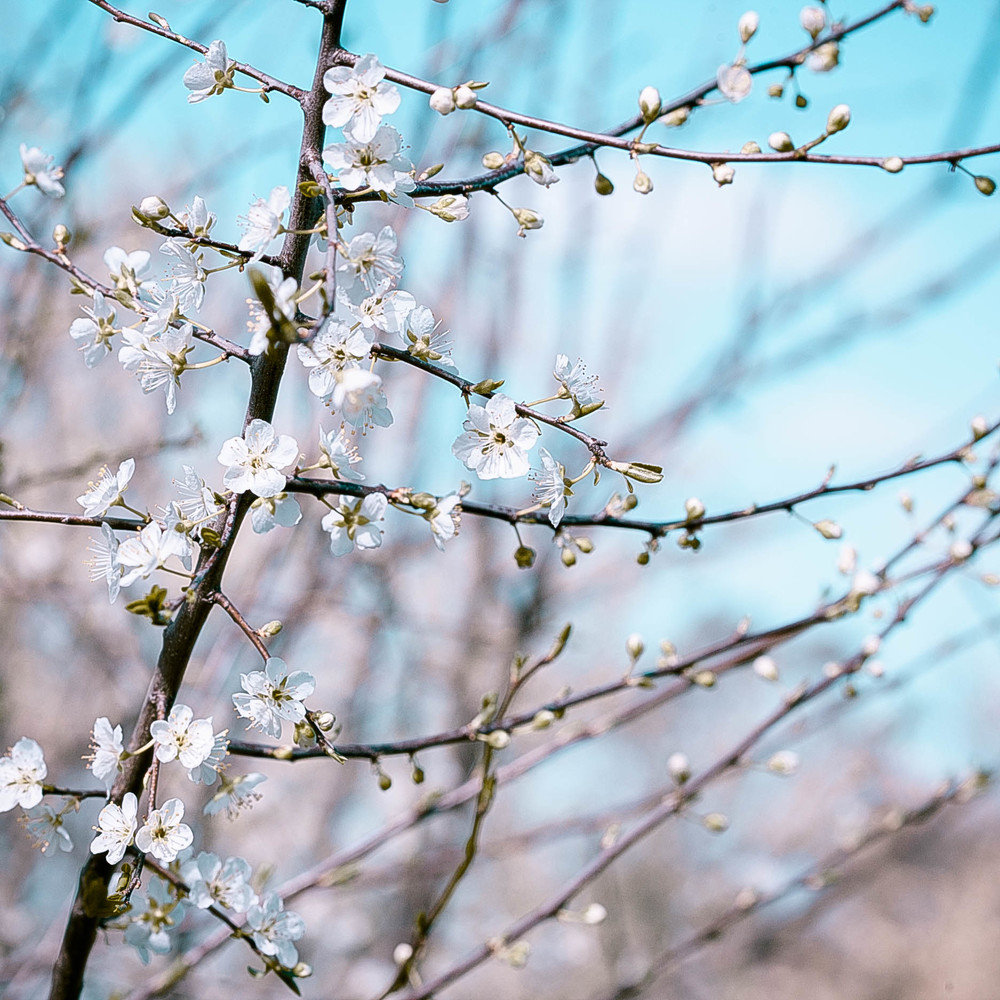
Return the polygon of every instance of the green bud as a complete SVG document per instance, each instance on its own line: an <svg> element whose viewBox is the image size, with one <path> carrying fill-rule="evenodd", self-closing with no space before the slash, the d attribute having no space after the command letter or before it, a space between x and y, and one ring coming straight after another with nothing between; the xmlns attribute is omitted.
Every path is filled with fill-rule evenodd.
<svg viewBox="0 0 1000 1000"><path fill-rule="evenodd" d="M532 567L536 557L536 551L527 546L522 545L515 551L514 558L519 569L526 569Z"/></svg>
<svg viewBox="0 0 1000 1000"><path fill-rule="evenodd" d="M612 194L614 190L614 186L612 182L607 176L602 173L598 172L595 178L594 183L595 190L599 195L606 196Z"/></svg>
<svg viewBox="0 0 1000 1000"><path fill-rule="evenodd" d="M992 196L996 189L996 182L991 178L984 175L979 175L974 177L974 183L978 190L985 196Z"/></svg>

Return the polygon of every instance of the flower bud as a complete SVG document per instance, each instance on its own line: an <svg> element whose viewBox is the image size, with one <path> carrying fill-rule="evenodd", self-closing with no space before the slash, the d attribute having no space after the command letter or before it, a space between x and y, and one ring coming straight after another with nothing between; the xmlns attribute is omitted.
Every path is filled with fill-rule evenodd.
<svg viewBox="0 0 1000 1000"><path fill-rule="evenodd" d="M754 11L747 11L741 17L738 24L739 35L742 43L745 44L751 39L758 29L759 23L759 15Z"/></svg>
<svg viewBox="0 0 1000 1000"><path fill-rule="evenodd" d="M598 172L595 178L594 183L595 190L599 195L606 196L612 194L614 189L613 183L607 176L602 173Z"/></svg>
<svg viewBox="0 0 1000 1000"><path fill-rule="evenodd" d="M142 199L138 209L139 213L149 219L158 220L167 217L170 213L169 207L160 196L149 196Z"/></svg>
<svg viewBox="0 0 1000 1000"><path fill-rule="evenodd" d="M798 769L799 763L798 755L791 751L778 751L771 756L767 763L767 769L773 773L785 776L790 776Z"/></svg>
<svg viewBox="0 0 1000 1000"><path fill-rule="evenodd" d="M989 428L985 417L981 415L976 415L969 424L973 435L973 439L977 441L986 435Z"/></svg>
<svg viewBox="0 0 1000 1000"><path fill-rule="evenodd" d="M446 222L462 221L469 217L468 198L462 195L444 195L427 208L431 213Z"/></svg>
<svg viewBox="0 0 1000 1000"><path fill-rule="evenodd" d="M826 539L839 539L842 535L842 530L840 526L832 520L827 519L823 519L813 524L814 529Z"/></svg>
<svg viewBox="0 0 1000 1000"><path fill-rule="evenodd" d="M430 95L429 104L431 108L443 116L451 113L456 107L455 93L451 88L439 87Z"/></svg>
<svg viewBox="0 0 1000 1000"><path fill-rule="evenodd" d="M897 173L903 170L904 166L903 160L897 156L892 156L883 160L880 165L885 171L892 173Z"/></svg>
<svg viewBox="0 0 1000 1000"><path fill-rule="evenodd" d="M969 558L973 552L973 547L969 540L958 540L951 545L949 549L949 556L955 563L962 562Z"/></svg>
<svg viewBox="0 0 1000 1000"><path fill-rule="evenodd" d="M827 121L827 131L830 133L836 133L846 128L850 122L851 118L851 114L849 106L845 104L839 104L830 111Z"/></svg>
<svg viewBox="0 0 1000 1000"><path fill-rule="evenodd" d="M728 819L724 814L715 812L709 814L704 817L703 823L706 829L714 833L720 833L724 832L728 829L729 823Z"/></svg>
<svg viewBox="0 0 1000 1000"><path fill-rule="evenodd" d="M380 790L387 791L392 787L392 780L390 776L383 771L379 771L378 782Z"/></svg>
<svg viewBox="0 0 1000 1000"><path fill-rule="evenodd" d="M979 175L974 177L974 183L978 190L984 195L989 196L993 195L996 189L996 182L991 178L984 175Z"/></svg>
<svg viewBox="0 0 1000 1000"><path fill-rule="evenodd" d="M683 106L667 112L659 119L660 123L668 127L678 127L682 125L689 119L691 110L690 106Z"/></svg>
<svg viewBox="0 0 1000 1000"><path fill-rule="evenodd" d="M732 183L735 173L734 167L727 163L716 163L711 164L713 177L717 184L721 187Z"/></svg>
<svg viewBox="0 0 1000 1000"><path fill-rule="evenodd" d="M771 148L778 152L792 152L795 148L794 144L790 136L787 132L780 131L772 133L769 137L768 143Z"/></svg>
<svg viewBox="0 0 1000 1000"><path fill-rule="evenodd" d="M486 169L493 170L499 170L505 165L506 161L504 155L495 151L491 151L484 155L481 162Z"/></svg>
<svg viewBox="0 0 1000 1000"><path fill-rule="evenodd" d="M604 922L607 917L607 911L605 907L598 903L591 903L587 907L581 914L581 919L584 924L593 926Z"/></svg>
<svg viewBox="0 0 1000 1000"><path fill-rule="evenodd" d="M593 551L593 544L590 538L583 536L576 539L576 545L580 552L584 554L588 554Z"/></svg>
<svg viewBox="0 0 1000 1000"><path fill-rule="evenodd" d="M780 83L770 84L767 90L768 96L774 98L782 98L784 91L784 86Z"/></svg>
<svg viewBox="0 0 1000 1000"><path fill-rule="evenodd" d="M258 631L261 636L265 638L273 637L279 634L282 630L283 626L281 622L277 620L274 620L261 627Z"/></svg>
<svg viewBox="0 0 1000 1000"><path fill-rule="evenodd" d="M757 142L752 140L745 143L741 149L741 154L746 155L752 155L761 153L761 148Z"/></svg>
<svg viewBox="0 0 1000 1000"><path fill-rule="evenodd" d="M563 564L567 567L572 567L577 562L575 553L570 548L565 548L561 550L560 557Z"/></svg>
<svg viewBox="0 0 1000 1000"><path fill-rule="evenodd" d="M636 192L644 195L650 193L653 189L653 183L649 175L640 169L636 175L633 183L633 187Z"/></svg>
<svg viewBox="0 0 1000 1000"><path fill-rule="evenodd" d="M514 558L519 569L526 569L531 567L535 560L536 554L534 550L527 546L522 545L515 551Z"/></svg>
<svg viewBox="0 0 1000 1000"><path fill-rule="evenodd" d="M766 680L774 682L778 680L779 674L777 665L771 656L763 655L756 658L753 663L752 668L755 674Z"/></svg>
<svg viewBox="0 0 1000 1000"><path fill-rule="evenodd" d="M395 947L392 957L394 962L397 966L401 966L408 962L413 957L413 948L408 942L402 942Z"/></svg>
<svg viewBox="0 0 1000 1000"><path fill-rule="evenodd" d="M472 109L476 104L477 100L477 96L474 90L470 87L464 84L457 87L454 91L454 104L461 109Z"/></svg>
<svg viewBox="0 0 1000 1000"><path fill-rule="evenodd" d="M694 673L690 679L696 685L706 688L710 688L715 686L717 678L715 672L711 670L702 670Z"/></svg>
<svg viewBox="0 0 1000 1000"><path fill-rule="evenodd" d="M688 523L701 520L705 516L706 509L702 501L696 497L690 497L685 502L685 510Z"/></svg>
<svg viewBox="0 0 1000 1000"><path fill-rule="evenodd" d="M800 93L796 95L794 102L797 109L805 109L808 105L808 99L802 94Z"/></svg>
<svg viewBox="0 0 1000 1000"><path fill-rule="evenodd" d="M638 633L633 633L626 639L626 647L629 657L634 661L639 659L642 655L644 651L644 643L642 638Z"/></svg>
<svg viewBox="0 0 1000 1000"><path fill-rule="evenodd" d="M667 762L667 766L668 772L671 778L676 784L681 785L688 781L691 775L690 763L687 755L681 752L677 752L670 755Z"/></svg>
<svg viewBox="0 0 1000 1000"><path fill-rule="evenodd" d="M523 208L514 208L512 213L519 225L519 230L518 235L524 235L524 231L543 228L544 219L531 209Z"/></svg>
<svg viewBox="0 0 1000 1000"><path fill-rule="evenodd" d="M53 241L59 250L63 250L72 241L72 234L68 227L61 223L54 227L52 235Z"/></svg>
<svg viewBox="0 0 1000 1000"><path fill-rule="evenodd" d="M825 26L826 20L824 11L821 8L808 6L803 8L800 13L800 24L811 36L814 39L818 36Z"/></svg>
<svg viewBox="0 0 1000 1000"><path fill-rule="evenodd" d="M640 111L645 123L649 124L656 119L660 112L662 104L660 95L657 89L652 86L646 86L641 90L638 100Z"/></svg>
<svg viewBox="0 0 1000 1000"><path fill-rule="evenodd" d="M496 750L501 750L507 748L511 742L510 734L504 730L494 730L484 737L485 742L492 748Z"/></svg>

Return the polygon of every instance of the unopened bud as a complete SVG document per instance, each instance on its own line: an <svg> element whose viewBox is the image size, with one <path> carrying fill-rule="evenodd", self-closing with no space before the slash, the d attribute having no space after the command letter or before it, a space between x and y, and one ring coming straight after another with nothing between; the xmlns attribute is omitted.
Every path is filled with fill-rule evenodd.
<svg viewBox="0 0 1000 1000"><path fill-rule="evenodd" d="M430 107L441 115L447 115L454 111L456 106L455 92L450 88L441 87L435 90L431 95L429 101Z"/></svg>
<svg viewBox="0 0 1000 1000"><path fill-rule="evenodd" d="M607 911L605 907L598 903L590 903L581 914L581 919L584 924L593 926L602 923L607 917Z"/></svg>
<svg viewBox="0 0 1000 1000"><path fill-rule="evenodd" d="M978 441L987 434L989 428L985 416L978 415L971 420L970 425L974 440Z"/></svg>
<svg viewBox="0 0 1000 1000"><path fill-rule="evenodd" d="M510 734L504 730L495 730L485 735L484 740L490 747L496 750L501 750L507 748L511 742Z"/></svg>
<svg viewBox="0 0 1000 1000"><path fill-rule="evenodd" d="M692 522L701 520L706 513L706 509L702 501L696 497L690 497L685 502L685 510L687 521Z"/></svg>
<svg viewBox="0 0 1000 1000"><path fill-rule="evenodd" d="M637 173L633 183L633 187L636 192L644 195L650 193L653 189L653 183L649 175L640 169Z"/></svg>
<svg viewBox="0 0 1000 1000"><path fill-rule="evenodd" d="M493 170L499 170L504 166L506 161L504 155L496 151L491 151L484 155L481 162L486 169Z"/></svg>
<svg viewBox="0 0 1000 1000"><path fill-rule="evenodd" d="M892 156L883 160L880 165L885 171L892 173L897 173L903 170L904 166L904 162L899 156Z"/></svg>
<svg viewBox="0 0 1000 1000"><path fill-rule="evenodd" d="M826 539L839 539L842 535L842 528L835 522L828 519L823 519L813 524L814 529Z"/></svg>
<svg viewBox="0 0 1000 1000"><path fill-rule="evenodd" d="M752 667L755 673L762 678L769 681L777 681L779 677L779 673L777 665L773 659L769 656L763 655L754 660Z"/></svg>
<svg viewBox="0 0 1000 1000"><path fill-rule="evenodd" d="M703 823L706 829L714 833L720 833L724 832L728 829L729 823L728 819L724 814L715 812L709 814L704 817Z"/></svg>
<svg viewBox="0 0 1000 1000"><path fill-rule="evenodd" d="M514 554L514 558L519 569L526 569L531 567L535 560L536 554L534 550L527 546L520 545Z"/></svg>
<svg viewBox="0 0 1000 1000"><path fill-rule="evenodd" d="M65 248L72 240L72 234L68 227L60 223L53 228L52 239L56 246L61 250Z"/></svg>
<svg viewBox="0 0 1000 1000"><path fill-rule="evenodd" d="M638 660L642 655L644 651L644 643L642 638L638 633L633 633L626 639L626 649L629 656L633 661Z"/></svg>
<svg viewBox="0 0 1000 1000"><path fill-rule="evenodd" d="M401 966L408 962L413 955L413 947L408 943L404 942L397 945L393 951L392 960L397 966Z"/></svg>
<svg viewBox="0 0 1000 1000"><path fill-rule="evenodd" d="M691 681L696 685L706 688L712 688L716 683L716 674L710 670L700 670L691 675Z"/></svg>
<svg viewBox="0 0 1000 1000"><path fill-rule="evenodd" d="M643 119L646 124L650 124L659 115L662 103L660 95L657 89L652 86L646 86L641 90L638 100L639 106Z"/></svg>
<svg viewBox="0 0 1000 1000"><path fill-rule="evenodd" d="M795 149L794 144L790 136L787 132L780 131L772 133L769 137L768 143L771 148L778 152L789 152Z"/></svg>
<svg viewBox="0 0 1000 1000"><path fill-rule="evenodd" d="M989 196L993 195L996 189L996 182L991 178L984 175L977 175L974 178L975 187L984 195Z"/></svg>
<svg viewBox="0 0 1000 1000"><path fill-rule="evenodd" d="M811 36L814 39L818 36L825 26L826 20L824 11L820 8L807 6L802 9L800 13L800 22L802 26Z"/></svg>
<svg viewBox="0 0 1000 1000"><path fill-rule="evenodd" d="M441 197L428 207L429 212L446 222L462 221L469 217L468 200L466 196L449 194Z"/></svg>
<svg viewBox="0 0 1000 1000"><path fill-rule="evenodd" d="M720 187L732 183L735 173L734 167L727 163L715 163L711 165L714 179Z"/></svg>
<svg viewBox="0 0 1000 1000"><path fill-rule="evenodd" d="M575 553L570 548L565 548L561 550L560 557L563 564L567 567L572 567L577 562Z"/></svg>
<svg viewBox="0 0 1000 1000"><path fill-rule="evenodd" d="M745 143L741 149L741 154L746 155L753 155L761 153L761 148L757 142L752 140Z"/></svg>
<svg viewBox="0 0 1000 1000"><path fill-rule="evenodd" d="M738 24L739 35L742 43L745 44L751 39L758 29L759 23L759 15L754 11L747 11L741 17Z"/></svg>
<svg viewBox="0 0 1000 1000"><path fill-rule="evenodd" d="M767 89L768 96L772 98L782 98L784 91L784 86L780 83L775 83L770 85Z"/></svg>
<svg viewBox="0 0 1000 1000"><path fill-rule="evenodd" d="M472 109L476 104L477 100L477 96L474 90L467 85L462 84L454 90L454 104L461 109Z"/></svg>
<svg viewBox="0 0 1000 1000"><path fill-rule="evenodd" d="M519 225L519 235L523 235L524 231L538 229L542 228L544 221L542 217L532 210L527 208L514 208L512 213Z"/></svg>
<svg viewBox="0 0 1000 1000"><path fill-rule="evenodd" d="M149 196L142 199L138 209L139 213L149 219L158 220L167 217L170 213L169 207L161 197L157 196Z"/></svg>
<svg viewBox="0 0 1000 1000"><path fill-rule="evenodd" d="M830 111L827 122L827 131L830 133L836 133L846 128L850 122L851 118L851 114L850 107L845 104L839 104Z"/></svg>
<svg viewBox="0 0 1000 1000"><path fill-rule="evenodd" d="M771 756L767 763L767 769L773 773L785 776L790 776L798 769L799 763L798 755L791 751L778 751Z"/></svg>
<svg viewBox="0 0 1000 1000"><path fill-rule="evenodd" d="M683 106L665 113L659 118L660 123L668 127L678 127L682 125L689 119L691 111L690 106Z"/></svg>
<svg viewBox="0 0 1000 1000"><path fill-rule="evenodd" d="M600 195L604 196L612 194L614 189L613 183L607 176L602 173L598 172L594 181L594 185L596 192Z"/></svg>
<svg viewBox="0 0 1000 1000"><path fill-rule="evenodd" d="M800 93L796 95L794 102L797 109L805 109L808 105L808 99L802 94Z"/></svg>
<svg viewBox="0 0 1000 1000"><path fill-rule="evenodd" d="M260 628L258 632L262 637L267 638L273 637L277 635L282 631L283 625L279 620L273 620Z"/></svg>
<svg viewBox="0 0 1000 1000"><path fill-rule="evenodd" d="M677 752L670 755L667 764L668 772L671 778L676 784L681 785L688 781L691 776L691 772L690 763L687 755L681 752Z"/></svg>

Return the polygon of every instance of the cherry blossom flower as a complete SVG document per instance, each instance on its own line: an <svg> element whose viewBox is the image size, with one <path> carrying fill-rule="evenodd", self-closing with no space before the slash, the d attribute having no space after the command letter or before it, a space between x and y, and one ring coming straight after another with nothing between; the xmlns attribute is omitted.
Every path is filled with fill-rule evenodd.
<svg viewBox="0 0 1000 1000"><path fill-rule="evenodd" d="M109 595L109 603L113 604L116 600L120 590L122 576L124 571L118 559L119 541L108 524L104 522L101 526L101 539L91 537L88 550L93 553L93 558L88 561L91 582L95 582L103 579L107 584Z"/></svg>
<svg viewBox="0 0 1000 1000"><path fill-rule="evenodd" d="M199 764L188 769L188 777L193 783L212 785L219 776L224 760L228 753L229 741L227 737L228 729L215 733L211 751Z"/></svg>
<svg viewBox="0 0 1000 1000"><path fill-rule="evenodd" d="M732 65L726 64L719 67L717 74L717 86L720 93L727 100L733 103L738 103L750 94L752 87L752 76L744 63L738 62Z"/></svg>
<svg viewBox="0 0 1000 1000"><path fill-rule="evenodd" d="M465 432L457 438L452 447L453 454L483 480L498 478L518 478L527 474L530 468L527 452L532 448L539 434L539 430L532 421L517 416L514 400L503 394L495 394L484 407L474 404L469 405L468 417L464 423Z"/></svg>
<svg viewBox="0 0 1000 1000"><path fill-rule="evenodd" d="M533 150L527 150L524 156L524 172L530 179L541 186L548 187L558 182L559 178L548 159L541 154Z"/></svg>
<svg viewBox="0 0 1000 1000"><path fill-rule="evenodd" d="M92 854L107 853L108 864L114 865L121 861L127 848L131 843L137 827L138 800L133 793L129 792L124 795L121 806L111 802L103 808L98 817L98 826L93 828L99 832L91 843L89 849Z"/></svg>
<svg viewBox="0 0 1000 1000"><path fill-rule="evenodd" d="M382 493L373 493L353 501L347 497L342 497L338 506L327 513L321 522L322 528L330 534L330 549L335 556L347 554L357 546L360 550L380 547L382 540L381 530L372 522L383 520L388 501Z"/></svg>
<svg viewBox="0 0 1000 1000"><path fill-rule="evenodd" d="M362 360L370 354L371 342L364 327L352 328L345 323L331 318L324 322L311 343L298 345L297 354L301 363L310 370L308 382L310 391L319 398L328 398L337 384L338 374L346 369L357 368Z"/></svg>
<svg viewBox="0 0 1000 1000"><path fill-rule="evenodd" d="M337 266L339 282L345 290L352 288L356 280L360 280L370 295L383 289L382 282L386 280L393 285L403 271L403 261L396 255L397 237L391 226L384 226L377 235L370 232L363 233L353 238L347 246L342 249Z"/></svg>
<svg viewBox="0 0 1000 1000"><path fill-rule="evenodd" d="M115 310L108 304L100 291L95 290L92 308L84 306L83 310L90 318L79 318L73 321L69 330L71 337L79 344L79 350L83 353L85 365L89 368L97 366L112 350L110 341L117 331L114 326L116 315Z"/></svg>
<svg viewBox="0 0 1000 1000"><path fill-rule="evenodd" d="M185 73L183 79L184 86L193 92L187 96L188 103L198 103L214 95L220 94L226 89L232 87L235 65L233 60L228 59L225 43L220 40L214 40L205 53L205 62L195 62Z"/></svg>
<svg viewBox="0 0 1000 1000"><path fill-rule="evenodd" d="M73 850L73 842L63 823L64 812L73 806L68 805L58 813L48 804L41 804L23 816L25 829L35 846L40 849L44 856L53 856L57 849L67 853Z"/></svg>
<svg viewBox="0 0 1000 1000"><path fill-rule="evenodd" d="M532 470L528 477L535 481L532 498L543 507L548 509L548 518L553 527L558 527L566 509L566 498L571 492L565 483L565 468L553 458L546 448L540 446L539 453L542 463L542 470Z"/></svg>
<svg viewBox="0 0 1000 1000"><path fill-rule="evenodd" d="M252 930L252 939L263 955L276 957L279 963L286 968L293 968L298 960L298 952L292 942L302 937L305 932L305 923L299 915L292 911L285 911L283 901L276 892L270 892L258 903L253 904L247 911L247 924Z"/></svg>
<svg viewBox="0 0 1000 1000"><path fill-rule="evenodd" d="M428 522L430 526L434 543L438 549L443 551L445 543L455 537L459 531L461 519L461 497L457 494L453 494L440 498L434 507L423 515Z"/></svg>
<svg viewBox="0 0 1000 1000"><path fill-rule="evenodd" d="M387 406L381 378L373 373L358 368L341 371L328 401L332 409L339 412L344 421L355 427L367 428L374 425L388 428L392 423L392 415Z"/></svg>
<svg viewBox="0 0 1000 1000"><path fill-rule="evenodd" d="M8 754L0 758L0 812L6 812L18 805L25 809L29 809L39 804L43 795L43 783L47 774L47 770L42 749L36 741L23 736L10 750Z"/></svg>
<svg viewBox="0 0 1000 1000"><path fill-rule="evenodd" d="M258 901L258 897L251 886L252 870L248 862L240 857L230 857L223 863L215 853L203 852L182 867L181 876L187 884L190 902L197 908L204 909L217 904L241 914Z"/></svg>
<svg viewBox="0 0 1000 1000"><path fill-rule="evenodd" d="M41 193L51 198L62 198L65 194L65 189L60 182L63 175L63 167L50 167L54 157L46 154L38 147L28 147L22 142L19 149L25 175L23 184L36 186Z"/></svg>
<svg viewBox="0 0 1000 1000"><path fill-rule="evenodd" d="M270 242L283 231L283 217L291 202L289 191L286 186L279 186L272 189L266 202L259 198L252 203L245 218L245 232L239 244L239 250L252 251L251 261L260 260Z"/></svg>
<svg viewBox="0 0 1000 1000"><path fill-rule="evenodd" d="M183 465L184 481L173 480L182 498L175 504L185 517L196 522L200 522L215 518L225 507L217 501L213 492L191 466Z"/></svg>
<svg viewBox="0 0 1000 1000"><path fill-rule="evenodd" d="M213 727L211 718L194 720L192 709L185 705L175 704L165 721L159 720L153 722L150 727L150 735L154 742L156 758L163 763L178 759L185 768L191 769L199 767L211 754L214 743Z"/></svg>
<svg viewBox="0 0 1000 1000"><path fill-rule="evenodd" d="M179 798L170 798L161 807L150 811L145 823L135 834L136 847L145 853L150 853L158 860L165 864L174 860L179 852L190 846L193 841L193 834L189 826L183 823L184 805Z"/></svg>
<svg viewBox="0 0 1000 1000"><path fill-rule="evenodd" d="M348 126L358 142L368 142L374 138L382 117L395 111L401 102L398 88L384 80L385 69L372 53L358 59L353 67L336 66L327 70L323 78L324 88L333 95L324 104L322 114L324 123L334 127Z"/></svg>
<svg viewBox="0 0 1000 1000"><path fill-rule="evenodd" d="M435 362L443 366L454 368L454 363L450 356L451 344L446 340L447 332L441 330L430 309L424 306L417 306L407 316L405 328L402 338L407 346L407 351L410 355L425 361Z"/></svg>
<svg viewBox="0 0 1000 1000"><path fill-rule="evenodd" d="M203 815L214 815L224 810L229 819L234 819L242 808L248 808L261 798L261 794L255 791L256 786L266 780L266 776L257 772L232 777L222 775L220 787L203 808Z"/></svg>
<svg viewBox="0 0 1000 1000"><path fill-rule="evenodd" d="M250 512L252 528L256 534L265 534L277 526L290 527L298 524L302 516L301 509L296 499L285 493L280 493L270 497L259 498L252 503Z"/></svg>
<svg viewBox="0 0 1000 1000"><path fill-rule="evenodd" d="M160 247L160 252L176 259L172 266L170 280L170 290L176 295L180 310L184 312L201 309L204 299L207 274L202 266L203 254L196 255L184 245L183 239L173 238L165 241Z"/></svg>
<svg viewBox="0 0 1000 1000"><path fill-rule="evenodd" d="M87 756L88 766L97 778L103 782L109 795L117 774L121 772L123 762L128 756L124 750L122 725L112 727L107 717L99 717L95 722L92 733L91 748L93 752Z"/></svg>
<svg viewBox="0 0 1000 1000"><path fill-rule="evenodd" d="M120 348L118 358L127 373L139 376L141 390L147 394L164 387L167 414L172 414L176 406L176 390L180 383L180 377L187 367L187 355L195 348L192 343L193 327L189 322L177 328L169 328L160 336L152 337L144 333L127 329L123 330L124 345Z"/></svg>
<svg viewBox="0 0 1000 1000"><path fill-rule="evenodd" d="M176 556L188 572L192 567L193 548L189 538L181 532L164 527L154 519L138 533L120 544L118 550L118 561L125 570L121 580L121 586L126 587L139 578L146 578L155 570L163 567L171 556Z"/></svg>
<svg viewBox="0 0 1000 1000"><path fill-rule="evenodd" d="M208 236L216 221L216 214L208 211L205 201L199 196L195 196L190 207L186 207L184 212L179 215L179 220L187 229L192 236L201 237Z"/></svg>
<svg viewBox="0 0 1000 1000"><path fill-rule="evenodd" d="M86 517L99 517L107 513L110 508L121 503L123 495L134 473L135 461L131 458L120 463L117 473L112 474L106 465L100 471L100 476L96 483L89 483L89 490L77 498L77 502L83 507Z"/></svg>
<svg viewBox="0 0 1000 1000"><path fill-rule="evenodd" d="M103 257L104 262L108 269L111 278L118 289L127 291L132 295L137 297L144 286L141 281L149 271L151 256L148 251L140 250L128 252L117 246L113 246L106 251Z"/></svg>
<svg viewBox="0 0 1000 1000"><path fill-rule="evenodd" d="M342 427L327 433L320 429L319 444L321 455L321 468L328 468L336 479L352 482L362 482L366 478L362 473L354 471L351 466L360 463L361 457L357 450L346 437Z"/></svg>
<svg viewBox="0 0 1000 1000"><path fill-rule="evenodd" d="M181 923L186 906L185 902L179 899L174 890L165 880L155 876L149 879L144 903L141 893L137 894L130 911L130 922L125 932L125 942L135 947L143 964L149 964L151 952L157 954L166 954L172 949L168 931Z"/></svg>
<svg viewBox="0 0 1000 1000"><path fill-rule="evenodd" d="M296 461L298 454L298 446L295 440L287 435L277 435L269 422L255 418L246 428L242 437L233 437L224 442L218 457L220 463L228 466L224 479L224 485L235 493L242 493L249 490L259 497L271 497L284 490L287 480L280 470Z"/></svg>
<svg viewBox="0 0 1000 1000"><path fill-rule="evenodd" d="M603 404L597 386L598 376L588 374L585 365L580 358L572 367L566 354L557 354L552 376L560 383L559 398L570 398L573 402L573 416L578 416L593 411Z"/></svg>
<svg viewBox="0 0 1000 1000"><path fill-rule="evenodd" d="M302 701L315 691L315 680L312 675L304 671L298 671L288 674L284 659L271 657L267 661L264 671L254 671L248 674L241 674L241 683L245 692L233 695L233 700L238 716L251 719L251 726L256 727L277 739L281 737L281 719L299 723L305 718L305 708Z"/></svg>
<svg viewBox="0 0 1000 1000"><path fill-rule="evenodd" d="M397 182L408 175L412 169L412 163L400 154L401 138L398 132L390 126L380 125L371 139L363 140L349 129L344 132L346 143L328 145L323 152L323 158L333 171L337 172L339 182L346 190L353 191L366 187L391 195L396 192Z"/></svg>
<svg viewBox="0 0 1000 1000"><path fill-rule="evenodd" d="M359 293L363 296L366 290L363 285L352 282L352 288L346 291L344 297L348 300L351 310L364 327L389 334L402 334L405 327L406 318L416 305L414 297L408 292L401 290L378 290L373 294L364 297L356 304L350 300ZM338 293L342 285L338 284Z"/></svg>

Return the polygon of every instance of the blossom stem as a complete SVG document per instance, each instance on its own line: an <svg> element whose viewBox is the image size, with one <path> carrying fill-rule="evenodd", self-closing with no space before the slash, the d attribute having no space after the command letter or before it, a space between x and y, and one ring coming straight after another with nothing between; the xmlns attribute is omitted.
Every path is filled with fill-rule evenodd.
<svg viewBox="0 0 1000 1000"><path fill-rule="evenodd" d="M26 182L23 182L2 198L3 201L8 201L16 194L27 186Z"/></svg>
<svg viewBox="0 0 1000 1000"><path fill-rule="evenodd" d="M216 358L203 362L192 364L185 363L184 370L187 371L203 369L208 368L228 360L228 355L223 354L216 357Z"/></svg>

